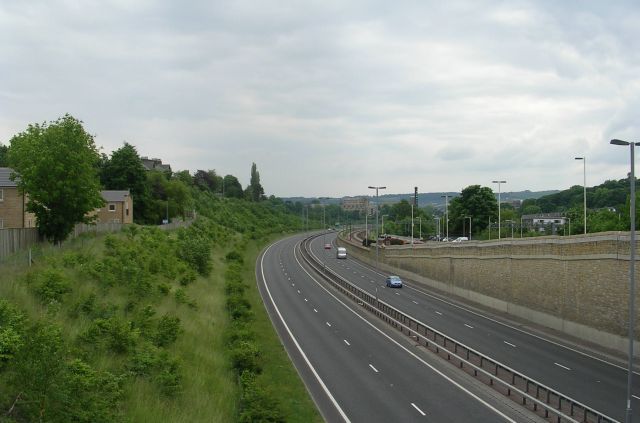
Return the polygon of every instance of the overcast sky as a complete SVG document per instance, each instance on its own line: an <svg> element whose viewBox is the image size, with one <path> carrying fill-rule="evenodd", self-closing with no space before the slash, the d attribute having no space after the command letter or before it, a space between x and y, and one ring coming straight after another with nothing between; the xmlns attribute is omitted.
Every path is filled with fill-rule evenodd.
<svg viewBox="0 0 640 423"><path fill-rule="evenodd" d="M416 185L421 192L456 191L474 183L495 188L491 180L506 179L502 191L561 189L583 184L583 166L574 156L587 156L587 186L625 177L629 167L629 149L609 145L610 137L640 141L640 7L638 1L331 1L153 1L149 0L41 1L0 0L0 143L8 144L10 138L31 123L55 120L68 112L81 121L108 155L126 141L135 145L140 155L160 158L175 170L215 169L219 174L232 174L248 185L251 163L256 162L266 194L280 196L334 196L371 194L368 185L387 185L387 193L411 192Z"/></svg>

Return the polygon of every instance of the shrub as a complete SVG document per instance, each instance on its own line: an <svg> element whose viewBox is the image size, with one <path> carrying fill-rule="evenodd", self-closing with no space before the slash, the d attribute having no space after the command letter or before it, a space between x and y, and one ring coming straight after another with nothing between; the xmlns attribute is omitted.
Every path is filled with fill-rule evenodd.
<svg viewBox="0 0 640 423"><path fill-rule="evenodd" d="M167 352L163 351L158 355L157 365L158 371L154 379L154 380L159 386L161 392L167 396L175 396L180 392L182 379L180 362L176 359L169 356Z"/></svg>
<svg viewBox="0 0 640 423"><path fill-rule="evenodd" d="M34 289L36 294L43 303L57 302L61 302L63 295L71 291L69 280L57 269L47 269L35 276L35 285Z"/></svg>
<svg viewBox="0 0 640 423"><path fill-rule="evenodd" d="M230 350L230 354L233 368L237 370L240 374L244 371L250 371L256 373L261 373L261 366L259 360L260 352L256 344L251 341L239 341L234 344Z"/></svg>
<svg viewBox="0 0 640 423"><path fill-rule="evenodd" d="M179 317L172 317L166 314L160 318L157 326L157 330L153 340L155 345L160 347L169 345L175 342L178 336L182 331Z"/></svg>
<svg viewBox="0 0 640 423"><path fill-rule="evenodd" d="M135 345L139 336L139 330L132 328L132 324L114 316L107 319L95 319L89 328L80 338L91 345L102 346L116 353L128 353Z"/></svg>
<svg viewBox="0 0 640 423"><path fill-rule="evenodd" d="M278 403L273 397L274 396L258 385L255 374L247 371L242 373L240 377L240 383L242 391L240 409L239 422L244 423L260 422L283 423L286 421L284 416Z"/></svg>
<svg viewBox="0 0 640 423"><path fill-rule="evenodd" d="M158 287L159 292L164 295L168 295L171 290L171 286L165 282L161 282L163 283L159 283L157 287Z"/></svg>
<svg viewBox="0 0 640 423"><path fill-rule="evenodd" d="M185 286L186 286L196 281L197 275L195 271L191 269L185 269L184 273L181 274L178 281L179 281L180 285Z"/></svg>
<svg viewBox="0 0 640 423"><path fill-rule="evenodd" d="M25 322L24 314L17 309L14 305L5 300L0 299L0 370L6 362L12 359L22 346L24 342Z"/></svg>
<svg viewBox="0 0 640 423"><path fill-rule="evenodd" d="M225 258L228 263L233 262L243 263L243 259L242 255L235 250L233 250L226 254Z"/></svg>
<svg viewBox="0 0 640 423"><path fill-rule="evenodd" d="M232 294L227 297L226 304L227 310L231 319L234 320L249 320L253 317L253 313L251 310L251 305L248 300L241 296L242 295Z"/></svg>

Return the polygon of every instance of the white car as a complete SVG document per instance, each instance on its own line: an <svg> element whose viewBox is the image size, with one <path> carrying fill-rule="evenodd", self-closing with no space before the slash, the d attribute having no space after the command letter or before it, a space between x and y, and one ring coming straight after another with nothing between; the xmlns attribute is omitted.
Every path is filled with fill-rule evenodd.
<svg viewBox="0 0 640 423"><path fill-rule="evenodd" d="M458 243L470 240L467 238L469 237L459 237L454 240L451 242Z"/></svg>

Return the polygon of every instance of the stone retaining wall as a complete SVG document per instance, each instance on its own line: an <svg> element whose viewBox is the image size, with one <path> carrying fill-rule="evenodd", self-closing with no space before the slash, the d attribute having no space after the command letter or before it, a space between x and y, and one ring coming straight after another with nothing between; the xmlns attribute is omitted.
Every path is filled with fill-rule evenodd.
<svg viewBox="0 0 640 423"><path fill-rule="evenodd" d="M489 241L471 241L459 244L433 243L411 246L387 246L378 250L379 267L441 290L560 331L622 351L627 351L628 345L626 340L628 315L629 269L629 233L609 232L584 236L527 238ZM341 237L339 244L348 247L350 254L375 265L376 255L375 247L366 248ZM636 289L636 304L640 305L640 289Z"/></svg>

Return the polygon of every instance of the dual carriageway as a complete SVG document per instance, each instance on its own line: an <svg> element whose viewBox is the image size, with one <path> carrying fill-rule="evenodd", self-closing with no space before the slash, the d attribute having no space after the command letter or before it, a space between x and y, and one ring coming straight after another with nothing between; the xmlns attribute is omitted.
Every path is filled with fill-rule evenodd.
<svg viewBox="0 0 640 423"><path fill-rule="evenodd" d="M386 275L351 258L339 261L335 257L335 233L331 232L309 237L302 235L286 238L269 246L258 259L256 272L259 287L269 314L287 351L325 420L330 421L415 422L453 422L622 421L625 408L626 369L602 358L571 348L442 298L409 281L400 290L385 287ZM634 396L633 410L638 410L640 398ZM322 247L330 241L334 248L328 251ZM515 382L511 389L502 380ZM640 392L640 386L634 385L634 392Z"/></svg>

